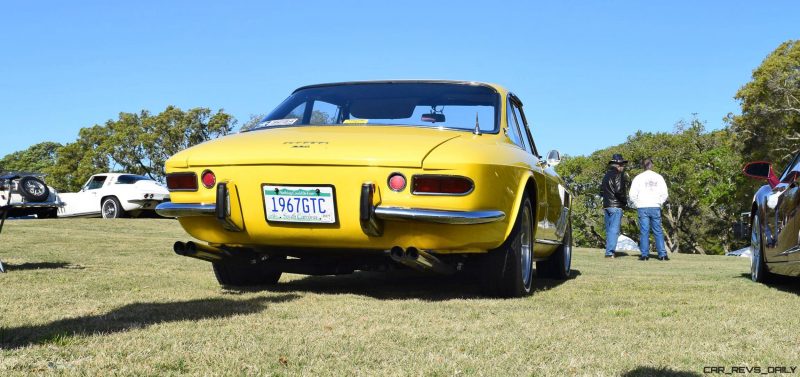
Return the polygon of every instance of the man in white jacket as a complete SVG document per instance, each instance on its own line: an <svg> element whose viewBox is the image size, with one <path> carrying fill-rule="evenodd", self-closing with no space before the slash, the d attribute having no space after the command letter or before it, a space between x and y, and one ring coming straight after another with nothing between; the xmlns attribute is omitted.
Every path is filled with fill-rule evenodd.
<svg viewBox="0 0 800 377"><path fill-rule="evenodd" d="M663 230L661 224L661 207L668 197L668 191L667 186L662 176L656 172L652 171L653 165L652 159L648 158L643 161L643 165L645 171L636 176L633 180L630 188L629 197L637 209L640 229L640 241L639 245L641 253L639 260L645 261L649 259L649 235L651 228L654 235L659 260L664 261L669 260L664 244Z"/></svg>

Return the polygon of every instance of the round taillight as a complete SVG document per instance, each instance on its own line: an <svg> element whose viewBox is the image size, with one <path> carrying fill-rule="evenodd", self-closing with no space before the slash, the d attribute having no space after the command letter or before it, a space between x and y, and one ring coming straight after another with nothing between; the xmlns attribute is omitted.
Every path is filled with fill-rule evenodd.
<svg viewBox="0 0 800 377"><path fill-rule="evenodd" d="M202 184L203 182L204 187L208 188L212 188L215 184L216 183L216 179L215 175L212 171L208 170L207 170L202 173L201 178Z"/></svg>
<svg viewBox="0 0 800 377"><path fill-rule="evenodd" d="M399 173L393 173L388 180L388 185L390 189L397 192L402 191L406 187L407 183L405 176Z"/></svg>

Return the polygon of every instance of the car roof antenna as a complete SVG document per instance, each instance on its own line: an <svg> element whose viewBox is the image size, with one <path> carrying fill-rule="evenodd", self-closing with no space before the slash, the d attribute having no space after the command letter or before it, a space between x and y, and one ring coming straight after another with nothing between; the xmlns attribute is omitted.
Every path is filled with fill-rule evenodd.
<svg viewBox="0 0 800 377"><path fill-rule="evenodd" d="M475 127L473 133L476 135L480 135L482 134L480 128L478 118L478 112L476 112L476 118Z"/></svg>

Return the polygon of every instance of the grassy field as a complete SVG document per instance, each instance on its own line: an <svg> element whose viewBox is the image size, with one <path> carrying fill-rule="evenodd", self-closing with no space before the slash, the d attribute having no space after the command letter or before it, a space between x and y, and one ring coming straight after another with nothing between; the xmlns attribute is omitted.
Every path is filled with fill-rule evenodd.
<svg viewBox="0 0 800 377"><path fill-rule="evenodd" d="M792 279L770 287L748 281L748 260L742 258L678 255L668 262L640 262L631 256L607 261L599 250L577 249L574 259L575 278L564 282L537 279L537 291L529 298L507 300L480 298L478 286L469 280L437 277L401 272L386 274L363 273L336 277L283 276L279 285L269 291L237 291L220 289L208 263L172 254L172 242L189 239L174 220L10 220L0 237L0 255L10 273L0 275L0 375L58 374L75 375L264 375L443 375L630 375L703 375L704 366L800 366L800 283Z"/></svg>

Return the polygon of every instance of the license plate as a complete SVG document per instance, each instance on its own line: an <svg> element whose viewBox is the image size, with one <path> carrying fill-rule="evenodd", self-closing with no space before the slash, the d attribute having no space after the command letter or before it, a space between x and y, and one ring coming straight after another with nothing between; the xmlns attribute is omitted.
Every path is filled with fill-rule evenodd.
<svg viewBox="0 0 800 377"><path fill-rule="evenodd" d="M332 186L292 186L270 185L262 185L265 204L265 208L267 221L306 223L321 223L330 224L336 222L335 199L334 191Z"/></svg>

